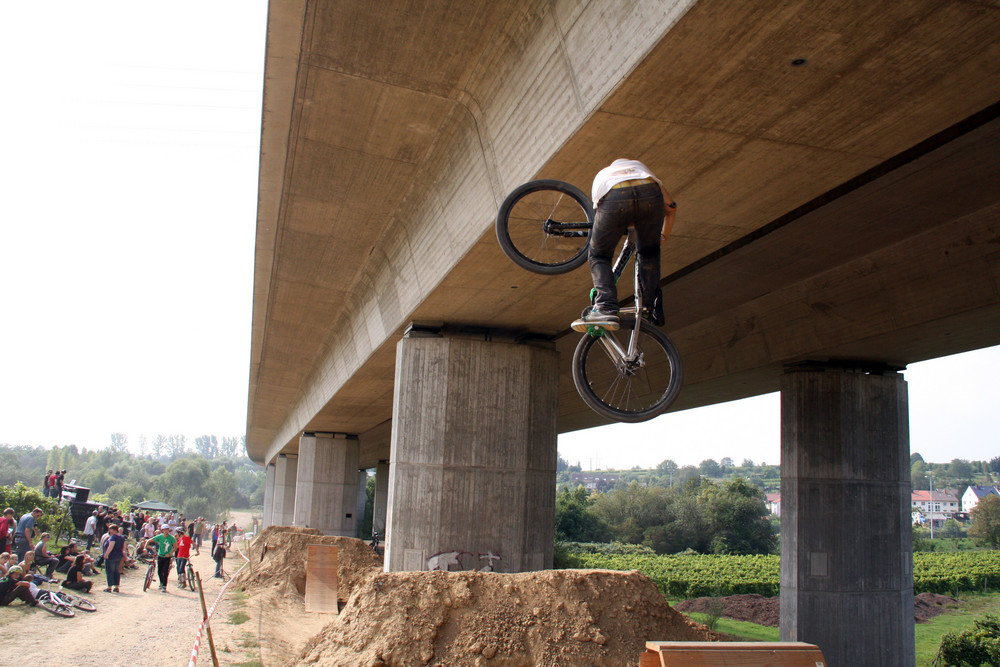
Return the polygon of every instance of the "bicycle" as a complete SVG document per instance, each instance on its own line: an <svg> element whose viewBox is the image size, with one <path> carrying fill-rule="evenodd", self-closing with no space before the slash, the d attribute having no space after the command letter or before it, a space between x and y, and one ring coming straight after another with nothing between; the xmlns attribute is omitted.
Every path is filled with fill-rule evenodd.
<svg viewBox="0 0 1000 667"><path fill-rule="evenodd" d="M183 572L178 573L179 584L183 587L187 587L191 592L196 590L196 579L194 570L190 560L188 559L184 568Z"/></svg>
<svg viewBox="0 0 1000 667"><path fill-rule="evenodd" d="M155 558L153 560L149 561L145 575L142 591L146 592L152 583L157 573L157 564Z"/></svg>
<svg viewBox="0 0 1000 667"><path fill-rule="evenodd" d="M645 312L639 286L638 261L635 261L633 305L619 308L620 332L589 325L574 350L572 365L573 383L584 402L598 414L610 420L633 423L649 420L664 412L675 400L683 383L682 361L675 345L666 333L639 315ZM593 225L594 213L588 196L571 184L554 179L540 179L523 184L512 191L501 205L497 215L496 232L501 249L515 264L532 272L549 275L561 274L579 267L587 260L589 232ZM634 237L631 232L614 263L613 272L617 282L635 251ZM591 304L597 294L591 289ZM627 334L627 341L618 339Z"/></svg>

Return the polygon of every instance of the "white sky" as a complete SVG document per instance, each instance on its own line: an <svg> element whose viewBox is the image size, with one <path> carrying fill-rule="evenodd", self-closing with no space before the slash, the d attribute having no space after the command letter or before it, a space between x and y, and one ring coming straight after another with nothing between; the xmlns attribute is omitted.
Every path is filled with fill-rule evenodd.
<svg viewBox="0 0 1000 667"><path fill-rule="evenodd" d="M0 2L0 55L5 83L0 122L0 444L107 446L111 432L125 432L136 452L140 435L184 433L191 444L198 434L242 435L246 425L253 263L266 7L265 0L133 2ZM569 461L603 467L651 466L669 457L681 465L725 457L779 462L779 415L777 394L665 416L643 425L619 425L561 436L559 453ZM911 448L929 460L986 459L999 455L996 377L1000 371L1000 347L916 365L906 372L910 390Z"/></svg>

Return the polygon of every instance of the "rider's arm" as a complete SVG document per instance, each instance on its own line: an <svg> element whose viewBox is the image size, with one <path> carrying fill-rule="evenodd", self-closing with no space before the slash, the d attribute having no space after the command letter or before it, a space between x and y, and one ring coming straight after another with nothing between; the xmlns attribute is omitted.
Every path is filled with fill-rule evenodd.
<svg viewBox="0 0 1000 667"><path fill-rule="evenodd" d="M676 212L676 202L670 193L660 183L660 187L663 194L665 206L665 214L663 226L661 232L661 236L660 243L662 244L669 236L672 230L674 224Z"/></svg>

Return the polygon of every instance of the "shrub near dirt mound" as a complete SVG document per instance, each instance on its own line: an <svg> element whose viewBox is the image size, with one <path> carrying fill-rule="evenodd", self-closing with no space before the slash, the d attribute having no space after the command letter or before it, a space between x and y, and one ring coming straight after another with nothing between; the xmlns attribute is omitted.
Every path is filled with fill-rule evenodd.
<svg viewBox="0 0 1000 667"><path fill-rule="evenodd" d="M234 583L249 592L269 587L277 587L282 593L304 595L305 591L307 546L311 544L333 545L338 547L338 597L346 600L358 582L382 569L382 560L362 541L354 538L324 535L317 529L300 527L272 526L267 528L251 542L248 549L244 547L245 553L252 562L252 567L244 568Z"/></svg>
<svg viewBox="0 0 1000 667"><path fill-rule="evenodd" d="M651 580L641 573L595 570L554 570L514 574L474 572L405 572L379 573L359 583L341 614L318 635L311 639L295 665L362 665L366 667L426 665L456 667L486 664L509 667L552 667L566 665L620 666L637 664L647 640L715 640L720 637L670 608Z"/></svg>

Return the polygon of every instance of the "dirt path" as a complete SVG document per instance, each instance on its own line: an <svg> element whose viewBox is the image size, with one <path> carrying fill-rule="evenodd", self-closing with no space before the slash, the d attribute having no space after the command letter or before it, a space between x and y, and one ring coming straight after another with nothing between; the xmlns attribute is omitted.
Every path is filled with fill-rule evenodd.
<svg viewBox="0 0 1000 667"><path fill-rule="evenodd" d="M74 618L61 618L39 609L32 609L17 602L8 607L0 607L0 623L4 635L17 638L20 664L55 664L95 667L136 662L151 665L187 665L202 612L197 592L176 588L176 570L172 571L167 594L152 588L146 593L141 592L145 569L125 570L122 577L121 594L103 593L105 581L103 573L94 578L93 592L87 596L99 607L94 613L78 612ZM209 556L210 544L206 544L199 556L193 556L192 564L202 578L205 595L209 605L216 599L222 584L221 580L213 578L214 563ZM230 603L220 604L212 623L223 624L229 619ZM227 560L227 570L236 569L243 560L237 556ZM198 664L211 664L206 643Z"/></svg>

